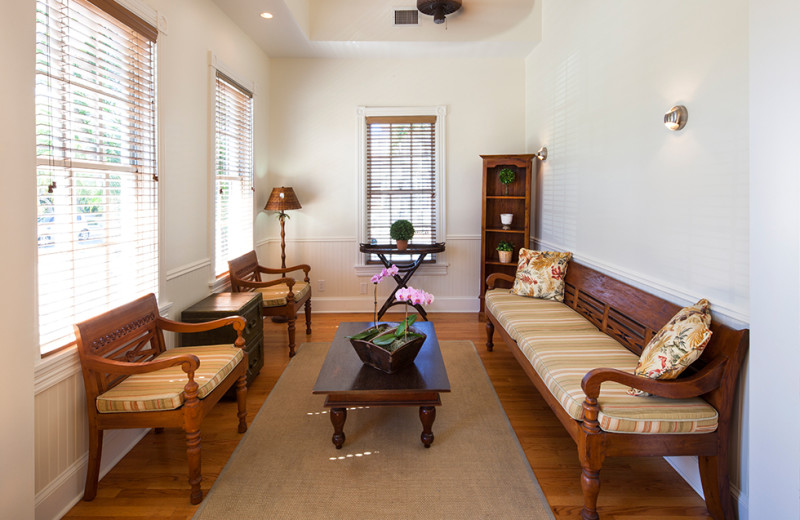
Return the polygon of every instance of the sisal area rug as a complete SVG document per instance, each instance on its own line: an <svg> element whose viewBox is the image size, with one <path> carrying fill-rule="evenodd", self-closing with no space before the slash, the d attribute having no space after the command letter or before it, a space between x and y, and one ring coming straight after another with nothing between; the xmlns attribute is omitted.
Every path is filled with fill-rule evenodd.
<svg viewBox="0 0 800 520"><path fill-rule="evenodd" d="M349 409L344 429L347 440L340 451L330 442L333 430L323 396L311 393L328 348L328 343L304 343L298 350L195 515L196 520L239 519L465 519L479 518L536 520L554 518L495 393L473 344L465 341L441 341L441 348L453 392L444 394L433 425L434 443L426 450L419 439L422 428L416 407L378 407Z"/></svg>

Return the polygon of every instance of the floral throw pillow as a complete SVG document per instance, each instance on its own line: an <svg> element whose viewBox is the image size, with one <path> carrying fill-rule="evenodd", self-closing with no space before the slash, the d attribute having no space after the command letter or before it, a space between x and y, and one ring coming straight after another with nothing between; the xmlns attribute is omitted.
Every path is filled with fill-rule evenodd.
<svg viewBox="0 0 800 520"><path fill-rule="evenodd" d="M560 302L564 300L565 283L564 279L567 271L568 263L572 256L571 252L556 252L538 251L522 248L519 252L519 261L514 283L511 292L518 295L543 299L555 300Z"/></svg>
<svg viewBox="0 0 800 520"><path fill-rule="evenodd" d="M633 374L656 379L674 379L699 357L708 343L712 334L710 327L711 322L710 303L705 299L701 299L695 305L683 308L655 335L643 350L636 368ZM627 393L637 396L646 396L651 394L631 387Z"/></svg>

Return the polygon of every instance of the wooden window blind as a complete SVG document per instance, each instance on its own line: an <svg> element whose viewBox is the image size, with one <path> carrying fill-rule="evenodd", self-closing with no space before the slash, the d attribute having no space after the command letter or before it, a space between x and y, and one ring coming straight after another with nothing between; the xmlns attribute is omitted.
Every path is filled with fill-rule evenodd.
<svg viewBox="0 0 800 520"><path fill-rule="evenodd" d="M38 311L40 350L44 354L74 341L72 325L149 292L158 292L158 221L156 136L155 27L110 0L36 0L36 65L35 80L38 261Z"/></svg>
<svg viewBox="0 0 800 520"><path fill-rule="evenodd" d="M218 276L228 270L227 261L253 249L253 122L252 93L217 70L216 76L215 135L215 271Z"/></svg>
<svg viewBox="0 0 800 520"><path fill-rule="evenodd" d="M390 226L397 219L411 220L416 232L410 243L429 244L436 242L437 230L437 215L436 116L378 116L366 118L366 238L370 244L391 244ZM377 261L377 257L369 255L367 262ZM408 261L409 256L405 255L398 261Z"/></svg>

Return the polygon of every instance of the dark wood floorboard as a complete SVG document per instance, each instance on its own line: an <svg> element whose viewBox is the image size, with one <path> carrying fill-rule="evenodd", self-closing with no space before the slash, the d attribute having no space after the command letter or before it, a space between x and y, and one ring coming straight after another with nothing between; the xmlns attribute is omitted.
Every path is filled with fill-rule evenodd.
<svg viewBox="0 0 800 520"><path fill-rule="evenodd" d="M503 343L496 340L494 352L486 352L484 324L478 321L477 314L430 314L440 340L471 340L476 347L504 408L556 518L561 519L577 519L583 503L579 481L580 470L576 447ZM184 437L179 430L168 430L160 434L149 433L100 482L97 498L91 502L80 502L63 518L74 519L190 519L197 507L189 504ZM709 519L703 501L662 458L617 458L607 460L602 471L599 511L603 520ZM236 409L234 401L223 400L203 423L202 436L203 491L207 493L241 438L236 432ZM248 392L248 423L252 420L289 361L288 355L286 325L265 320L265 365ZM371 314L335 314L314 314L312 321L313 335L305 336L303 327L298 324L297 341L331 341L340 321L371 321Z"/></svg>

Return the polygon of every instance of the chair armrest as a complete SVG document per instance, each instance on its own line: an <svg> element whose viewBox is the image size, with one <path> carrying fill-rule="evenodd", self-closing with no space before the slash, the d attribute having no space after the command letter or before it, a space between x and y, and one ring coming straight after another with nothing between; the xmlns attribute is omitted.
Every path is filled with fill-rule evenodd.
<svg viewBox="0 0 800 520"><path fill-rule="evenodd" d="M592 399L595 403L600 391L601 384L606 381L612 381L638 389L660 397L682 399L700 396L714 390L720 386L726 362L725 360L715 360L697 373L689 377L673 380L659 380L636 375L615 369L601 368L591 370L583 378L581 386L586 396L586 402Z"/></svg>
<svg viewBox="0 0 800 520"><path fill-rule="evenodd" d="M241 348L245 343L242 333L246 325L246 320L239 316L230 316L206 322L194 323L179 322L160 317L156 319L157 326L164 330L181 333L188 333L201 332L223 327L231 324L237 333L237 338L233 344Z"/></svg>
<svg viewBox="0 0 800 520"><path fill-rule="evenodd" d="M502 273L493 273L487 277L486 282L487 286L487 290L495 289L495 282L500 281L515 282L515 277Z"/></svg>
<svg viewBox="0 0 800 520"><path fill-rule="evenodd" d="M260 288L281 285L279 284L284 284L288 285L290 290L295 283L294 279L285 277L273 280L257 282L253 281L249 281L237 279L237 284L242 287L256 288Z"/></svg>
<svg viewBox="0 0 800 520"><path fill-rule="evenodd" d="M183 371L190 375L190 379L193 379L194 373L200 365L200 359L195 355L186 353L165 359L139 362L127 362L112 360L98 356L87 356L82 362L89 369L105 373L109 373L125 375L129 375L152 372L177 365L181 365Z"/></svg>
<svg viewBox="0 0 800 520"><path fill-rule="evenodd" d="M259 265L258 267L259 271L268 274L283 274L291 272L300 270L304 271L306 277L306 281L308 281L308 274L311 269L309 265L305 264L301 264L295 266L283 268L272 268L264 267Z"/></svg>

